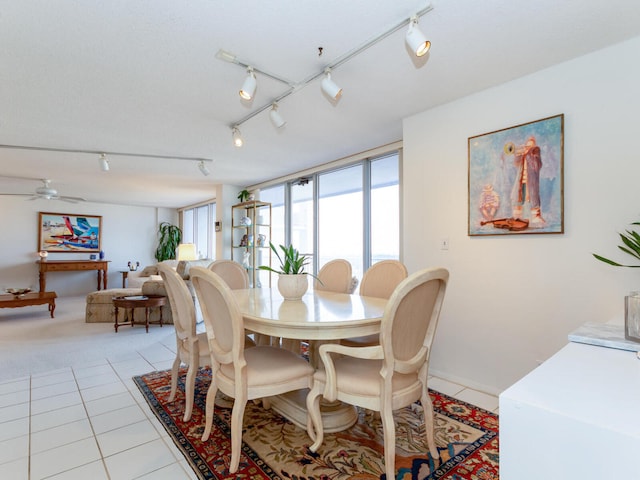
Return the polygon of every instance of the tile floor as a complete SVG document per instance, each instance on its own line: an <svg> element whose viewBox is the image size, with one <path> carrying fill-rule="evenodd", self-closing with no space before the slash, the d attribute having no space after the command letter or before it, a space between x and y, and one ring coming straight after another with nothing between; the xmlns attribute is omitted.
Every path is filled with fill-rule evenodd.
<svg viewBox="0 0 640 480"><path fill-rule="evenodd" d="M58 480L119 480L130 479L177 480L197 478L149 408L132 379L134 375L170 368L175 355L175 344L170 336L165 343L159 343L113 361L109 360L32 375L0 383L0 479L23 480L53 479ZM429 387L489 410L498 412L498 398L432 376Z"/></svg>

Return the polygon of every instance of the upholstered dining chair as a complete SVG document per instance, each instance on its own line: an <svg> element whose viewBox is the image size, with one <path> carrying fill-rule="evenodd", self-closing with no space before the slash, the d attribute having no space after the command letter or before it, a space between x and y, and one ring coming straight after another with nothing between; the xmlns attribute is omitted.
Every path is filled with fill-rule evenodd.
<svg viewBox="0 0 640 480"><path fill-rule="evenodd" d="M384 260L373 264L364 274L360 284L359 295L365 296L388 299L400 282L407 278L408 274L407 268L402 262L395 260ZM349 346L369 346L378 344L380 335L374 334L373 335L344 339L340 341L341 344Z"/></svg>
<svg viewBox="0 0 640 480"><path fill-rule="evenodd" d="M206 421L202 441L208 440L212 429L215 400L218 389L226 395L235 399L231 419L231 460L229 464L229 473L235 473L238 469L241 451L243 415L248 400L267 397L310 387L314 369L306 360L285 349L269 346L260 346L244 349L244 322L236 301L231 290L219 275L204 267L194 267L191 271L191 276L202 310L211 356L212 379L206 398Z"/></svg>
<svg viewBox="0 0 640 480"><path fill-rule="evenodd" d="M174 402L177 391L177 384L180 365L184 363L188 366L185 383L185 408L183 421L187 422L191 418L193 406L195 382L198 368L210 364L210 358L206 333L196 334L196 316L193 298L185 282L175 270L167 265L159 264L158 270L163 280L172 312L177 345L176 357L172 365L171 380L171 388L169 402Z"/></svg>
<svg viewBox="0 0 640 480"><path fill-rule="evenodd" d="M238 262L231 260L222 259L212 262L208 267L208 269L219 275L232 290L239 289L245 289L249 288L249 277L245 268ZM256 344L252 338L248 336L245 336L245 349Z"/></svg>
<svg viewBox="0 0 640 480"><path fill-rule="evenodd" d="M318 369L314 375L312 388L307 397L308 421L307 430L314 442L310 449L315 453L323 442L323 430L319 402L321 394L328 401L338 400L354 405L380 412L383 429L386 479L395 479L395 429L393 411L411 404L417 400L421 401L424 417L428 449L434 459L440 458L435 444L433 407L428 393L427 380L430 353L444 297L449 274L445 268L432 268L413 273L397 286L386 305L381 324L380 340L378 345L365 347L350 347L338 344L324 344L318 348L324 369Z"/></svg>
<svg viewBox="0 0 640 480"><path fill-rule="evenodd" d="M320 281L314 280L314 290L320 290L341 293L351 293L352 279L352 269L351 265L347 260L341 259L337 259L327 262L320 270L317 276Z"/></svg>

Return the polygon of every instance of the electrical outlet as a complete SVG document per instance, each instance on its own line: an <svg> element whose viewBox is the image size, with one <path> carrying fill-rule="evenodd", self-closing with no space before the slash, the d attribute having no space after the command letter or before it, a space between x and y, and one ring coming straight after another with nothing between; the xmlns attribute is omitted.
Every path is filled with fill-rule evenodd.
<svg viewBox="0 0 640 480"><path fill-rule="evenodd" d="M441 238L440 243L440 249L443 250L449 250L449 238L447 237L443 238Z"/></svg>

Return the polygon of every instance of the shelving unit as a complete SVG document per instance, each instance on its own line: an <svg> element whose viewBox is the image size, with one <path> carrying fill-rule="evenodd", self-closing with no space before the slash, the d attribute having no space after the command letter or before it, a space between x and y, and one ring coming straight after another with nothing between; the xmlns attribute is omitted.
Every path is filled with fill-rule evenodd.
<svg viewBox="0 0 640 480"><path fill-rule="evenodd" d="M260 270L256 267L263 265L271 266L271 251L269 247L269 242L271 238L271 203L252 200L233 205L232 210L231 255L232 260L242 264L247 269L251 287L271 287L271 272Z"/></svg>

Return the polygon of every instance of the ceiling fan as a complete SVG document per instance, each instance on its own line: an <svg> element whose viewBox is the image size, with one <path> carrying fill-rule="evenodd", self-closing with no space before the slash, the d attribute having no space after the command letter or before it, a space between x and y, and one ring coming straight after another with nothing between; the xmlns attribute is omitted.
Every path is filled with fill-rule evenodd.
<svg viewBox="0 0 640 480"><path fill-rule="evenodd" d="M30 200L42 199L49 200L60 200L68 202L75 203L86 201L83 197L75 197L58 195L57 190L51 186L51 181L48 179L41 179L43 185L36 188L34 193L30 194L16 194L8 193L3 195L28 196Z"/></svg>

